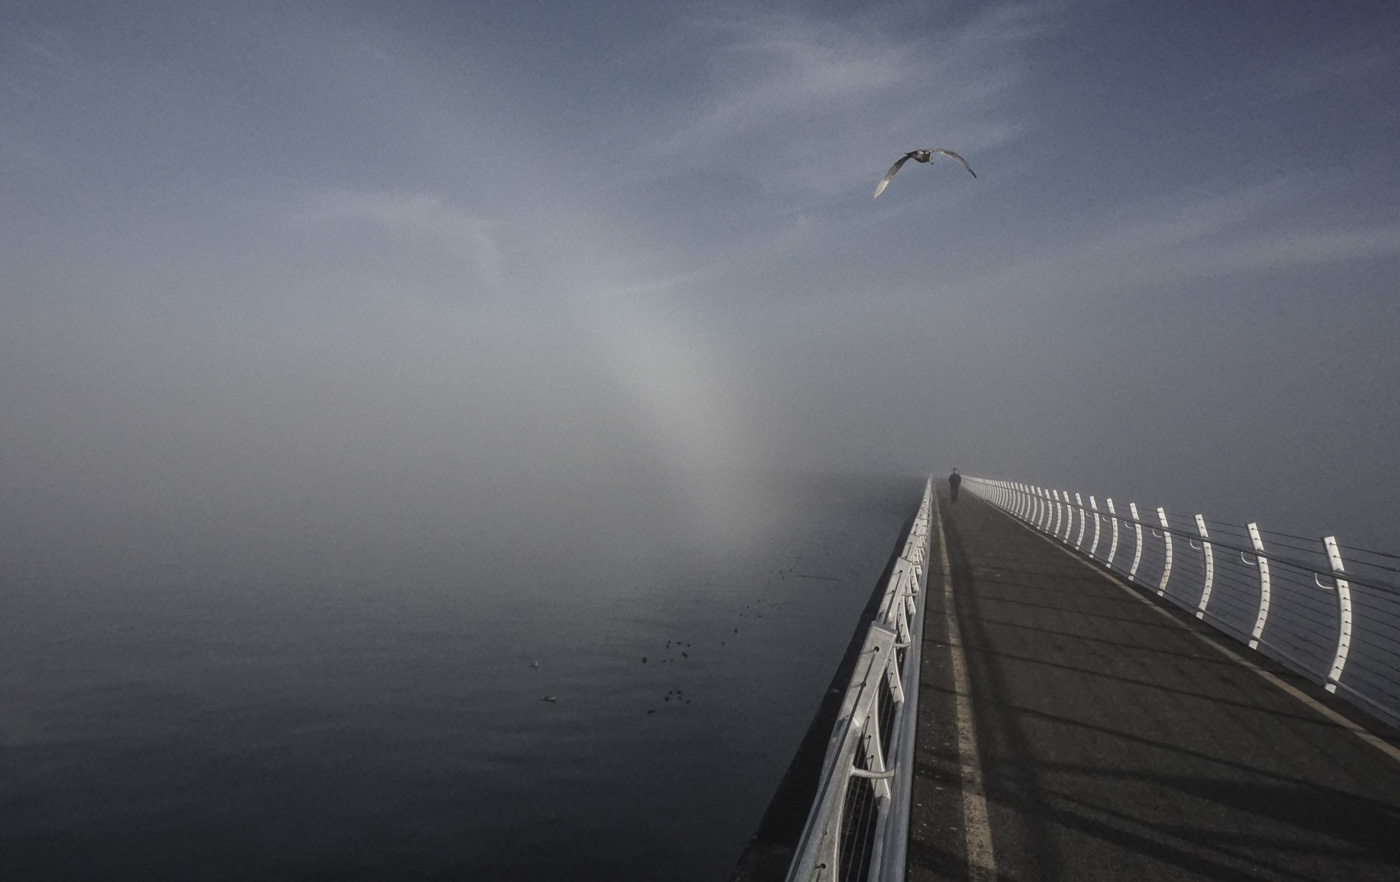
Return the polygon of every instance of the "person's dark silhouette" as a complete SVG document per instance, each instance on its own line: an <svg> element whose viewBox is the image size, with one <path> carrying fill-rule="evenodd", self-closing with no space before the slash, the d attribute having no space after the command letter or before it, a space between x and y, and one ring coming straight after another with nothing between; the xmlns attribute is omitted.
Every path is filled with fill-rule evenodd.
<svg viewBox="0 0 1400 882"><path fill-rule="evenodd" d="M956 504L958 498L959 490L961 478L956 467L948 478L951 501Z"/></svg>

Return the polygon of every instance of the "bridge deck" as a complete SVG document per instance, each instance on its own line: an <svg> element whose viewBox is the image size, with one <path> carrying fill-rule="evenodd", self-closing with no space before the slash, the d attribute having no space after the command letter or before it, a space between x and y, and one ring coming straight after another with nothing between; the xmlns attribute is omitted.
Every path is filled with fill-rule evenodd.
<svg viewBox="0 0 1400 882"><path fill-rule="evenodd" d="M1400 880L1400 761L1214 647L1225 646L1342 714L1353 714L1320 691L1214 633L1135 589L1126 590L986 503L964 492L956 505L940 498L956 614L964 647L997 879L1298 879ZM988 878L967 865L968 843L979 838L965 823L952 659L936 529L928 590L908 870L909 880Z"/></svg>

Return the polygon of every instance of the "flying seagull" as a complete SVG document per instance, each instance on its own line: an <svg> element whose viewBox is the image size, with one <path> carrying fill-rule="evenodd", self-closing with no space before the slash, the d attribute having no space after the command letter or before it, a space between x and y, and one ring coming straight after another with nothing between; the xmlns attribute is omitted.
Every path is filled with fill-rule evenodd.
<svg viewBox="0 0 1400 882"><path fill-rule="evenodd" d="M930 163L934 154L939 154L955 160L968 170L975 178L976 174L962 157L951 151L939 148L915 150L907 153L894 164L880 181L875 189L874 198L879 196L907 160L911 159L923 163Z"/></svg>

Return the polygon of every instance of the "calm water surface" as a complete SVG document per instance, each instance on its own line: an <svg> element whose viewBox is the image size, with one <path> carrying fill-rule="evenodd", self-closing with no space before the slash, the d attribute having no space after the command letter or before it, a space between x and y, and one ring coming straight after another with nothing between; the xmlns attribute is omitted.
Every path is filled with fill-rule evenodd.
<svg viewBox="0 0 1400 882"><path fill-rule="evenodd" d="M686 518L663 505L644 511L571 509L567 519L489 529L455 522L449 510L401 505L354 524L327 511L234 529L173 526L145 533L135 524L97 543L76 530L69 543L33 536L5 547L4 610L0 625L0 879L726 879L790 759L923 486L919 479L821 476L745 478L706 502L706 517L735 529L671 529Z"/></svg>

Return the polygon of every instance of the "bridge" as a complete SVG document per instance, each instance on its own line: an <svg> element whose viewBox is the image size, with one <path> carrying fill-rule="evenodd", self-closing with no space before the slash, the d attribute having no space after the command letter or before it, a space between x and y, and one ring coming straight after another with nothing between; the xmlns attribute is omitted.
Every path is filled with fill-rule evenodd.
<svg viewBox="0 0 1400 882"><path fill-rule="evenodd" d="M968 478L956 503L930 483L879 588L830 696L734 874L734 880L987 880L1172 879L1400 880L1400 613L1395 558L1320 541L1157 511L1144 521L1136 507L1015 483Z"/></svg>

